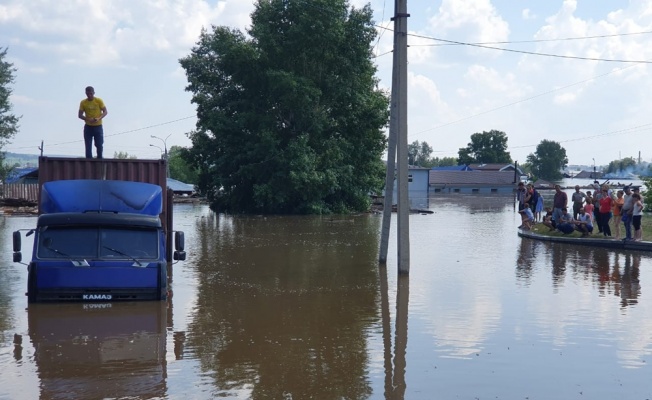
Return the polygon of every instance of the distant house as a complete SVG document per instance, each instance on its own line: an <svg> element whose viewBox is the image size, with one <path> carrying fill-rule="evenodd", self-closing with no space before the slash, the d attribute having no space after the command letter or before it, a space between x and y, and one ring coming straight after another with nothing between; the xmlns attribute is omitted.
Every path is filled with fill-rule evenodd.
<svg viewBox="0 0 652 400"><path fill-rule="evenodd" d="M509 193L513 191L518 181L518 176L515 180L515 175L513 171L488 170L490 171L445 171L429 170L429 187L431 192L454 193Z"/></svg>
<svg viewBox="0 0 652 400"><path fill-rule="evenodd" d="M174 195L186 195L191 196L195 191L194 186L177 180L171 178L167 178L167 187L173 191Z"/></svg>
<svg viewBox="0 0 652 400"><path fill-rule="evenodd" d="M6 184L18 183L29 184L38 184L38 167L23 167L21 168L14 168L8 175L5 181Z"/></svg>
<svg viewBox="0 0 652 400"><path fill-rule="evenodd" d="M429 187L429 169L417 166L408 166L408 192L418 192L420 191L427 192ZM397 190L397 178L394 181L394 194Z"/></svg>
<svg viewBox="0 0 652 400"><path fill-rule="evenodd" d="M38 168L34 167L28 168L16 168L9 174L5 182L7 184L17 183L28 184L38 184L39 179ZM167 178L167 187L171 189L175 195L192 195L195 191L194 186L171 178Z"/></svg>
<svg viewBox="0 0 652 400"><path fill-rule="evenodd" d="M555 184L548 181L542 179L538 179L538 180L534 182L534 188L539 190L540 189L554 189L555 185Z"/></svg>
<svg viewBox="0 0 652 400"><path fill-rule="evenodd" d="M512 174L516 168L518 175L524 175L523 171L519 168L514 166L514 164L498 163L491 163L489 164L470 164L469 167L471 170L478 171L512 171Z"/></svg>
<svg viewBox="0 0 652 400"><path fill-rule="evenodd" d="M436 167L432 167L431 170L438 171L469 171L472 169L468 166L466 165L459 165L455 166L448 166Z"/></svg>
<svg viewBox="0 0 652 400"><path fill-rule="evenodd" d="M600 179L604 176L602 172L595 171L597 172L582 170L573 177L573 178L582 179Z"/></svg>

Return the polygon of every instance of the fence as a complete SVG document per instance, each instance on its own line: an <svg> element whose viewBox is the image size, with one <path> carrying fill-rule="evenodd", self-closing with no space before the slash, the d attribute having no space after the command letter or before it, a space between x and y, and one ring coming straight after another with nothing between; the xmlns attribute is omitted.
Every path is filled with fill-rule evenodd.
<svg viewBox="0 0 652 400"><path fill-rule="evenodd" d="M14 183L12 184L5 184L0 186L0 198L5 199L22 199L30 201L37 202L39 192L37 184L26 184Z"/></svg>

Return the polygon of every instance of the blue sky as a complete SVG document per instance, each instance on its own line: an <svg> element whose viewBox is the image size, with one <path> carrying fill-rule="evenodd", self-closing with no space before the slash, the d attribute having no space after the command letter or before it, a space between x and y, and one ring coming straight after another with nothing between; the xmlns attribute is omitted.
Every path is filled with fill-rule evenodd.
<svg viewBox="0 0 652 400"><path fill-rule="evenodd" d="M642 161L652 161L651 81L650 64L623 61L652 61L652 0L542 0L534 1L490 0L458 1L406 0L409 14L408 141L427 141L438 156L456 156L459 148L466 146L472 133L497 129L507 133L511 157L522 163L542 139L558 141L566 150L571 164L604 165L617 158L641 155ZM3 0L0 4L0 47L8 47L8 59L17 69L12 99L15 114L22 115L20 134L5 149L13 152L37 154L42 140L45 155L83 155L82 124L76 117L79 102L84 96L84 86L93 85L110 112L105 121L105 155L121 150L142 158L158 158L165 143L151 135L166 139L167 148L173 145L190 146L186 133L194 128L196 120L190 94L185 92L186 78L177 60L189 54L203 26L224 25L244 30L249 24L254 0L203 1L199 0L158 0L95 2L80 0L37 1ZM392 28L393 0L372 0L371 4L381 36L376 46L378 76L384 88L390 87L392 32L382 28ZM438 39L467 43L483 43L496 49L446 44ZM358 7L368 2L352 0L351 4ZM557 56L590 58L595 60L561 58Z"/></svg>

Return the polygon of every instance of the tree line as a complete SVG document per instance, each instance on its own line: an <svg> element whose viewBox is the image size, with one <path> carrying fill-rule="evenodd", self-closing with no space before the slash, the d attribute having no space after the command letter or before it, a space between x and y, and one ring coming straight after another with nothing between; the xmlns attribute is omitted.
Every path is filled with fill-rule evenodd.
<svg viewBox="0 0 652 400"><path fill-rule="evenodd" d="M506 133L498 130L492 130L473 133L467 146L459 149L457 158L453 157L434 158L430 156L433 151L432 147L426 142L415 141L408 146L408 159L410 164L427 168L445 166L480 164L513 164L514 162L508 150L508 138ZM537 147L534 153L529 154L526 162L520 165L521 170L532 175L536 178L551 180L558 180L562 178L562 169L566 167L568 162L566 151L558 142L543 140Z"/></svg>

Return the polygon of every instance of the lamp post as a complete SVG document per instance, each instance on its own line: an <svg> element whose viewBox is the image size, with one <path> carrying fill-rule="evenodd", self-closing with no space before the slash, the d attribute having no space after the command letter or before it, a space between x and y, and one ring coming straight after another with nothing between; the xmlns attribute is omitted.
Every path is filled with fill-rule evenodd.
<svg viewBox="0 0 652 400"><path fill-rule="evenodd" d="M161 158L162 159L164 159L164 152L163 148L162 148L159 146L153 144L149 144L149 146L158 148L160 150Z"/></svg>
<svg viewBox="0 0 652 400"><path fill-rule="evenodd" d="M593 158L593 170L592 179L596 179L596 173L595 158Z"/></svg>
<svg viewBox="0 0 652 400"><path fill-rule="evenodd" d="M169 168L169 162L168 158L167 143L166 145L167 139L172 135L170 134L164 139L161 138L157 136L153 135L149 137L154 138L162 141L164 145L164 159L166 162L166 177L169 177L170 173ZM154 145L149 145L152 146Z"/></svg>

